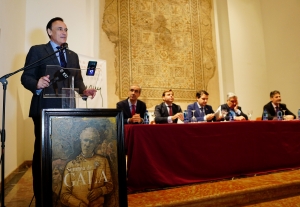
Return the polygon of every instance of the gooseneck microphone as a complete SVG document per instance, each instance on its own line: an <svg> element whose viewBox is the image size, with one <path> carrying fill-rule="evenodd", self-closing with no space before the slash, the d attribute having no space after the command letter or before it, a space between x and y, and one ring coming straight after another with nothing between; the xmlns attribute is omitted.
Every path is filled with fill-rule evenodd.
<svg viewBox="0 0 300 207"><path fill-rule="evenodd" d="M50 57L58 52L59 52L65 49L68 49L68 43L63 43L61 46L61 48L54 52L34 62L16 71L5 75L0 78L0 82L6 83L6 82L5 78L6 79L15 74L21 71L23 71L30 70L34 68L34 64L36 67L36 64L41 62L45 59L49 58Z"/></svg>
<svg viewBox="0 0 300 207"><path fill-rule="evenodd" d="M55 83L59 81L61 81L68 78L70 74L70 71L67 69L63 69L63 68L55 72L54 77L49 83L49 87L50 86Z"/></svg>
<svg viewBox="0 0 300 207"><path fill-rule="evenodd" d="M62 47L58 50L60 50L68 49L68 43L64 43L60 46Z"/></svg>

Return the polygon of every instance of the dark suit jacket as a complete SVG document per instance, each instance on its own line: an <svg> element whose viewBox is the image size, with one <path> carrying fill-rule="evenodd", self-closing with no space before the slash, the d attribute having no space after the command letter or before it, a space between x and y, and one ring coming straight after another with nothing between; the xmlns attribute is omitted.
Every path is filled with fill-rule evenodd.
<svg viewBox="0 0 300 207"><path fill-rule="evenodd" d="M233 112L234 112L236 116L241 116L245 117L246 120L248 120L248 116L242 112L242 110L240 106L238 106L238 108L241 112L241 114L238 114L231 110ZM223 104L222 106L221 104L221 111L223 109L227 110L227 112L229 112L230 110L229 106L227 104ZM227 120L229 120L229 113L227 113L226 117L225 118ZM224 118L223 118L220 120L224 120Z"/></svg>
<svg viewBox="0 0 300 207"><path fill-rule="evenodd" d="M155 113L154 111L155 117L155 123L168 123L168 121L167 119L169 115L168 110L166 106L165 102L160 103L162 104L156 106L155 109ZM172 104L172 112L174 116L177 113L182 112L182 111L180 106L173 103ZM173 123L177 123L178 119L174 119L176 120L173 120Z"/></svg>
<svg viewBox="0 0 300 207"><path fill-rule="evenodd" d="M124 100L117 103L116 105L117 109L119 109L123 111L124 124L128 124L127 120L132 117L128 101L128 98ZM136 108L136 112L138 115L139 113L141 118L144 118L144 116L146 109L146 105L143 101L137 100Z"/></svg>
<svg viewBox="0 0 300 207"><path fill-rule="evenodd" d="M268 114L268 120L273 120L274 117L277 117L277 115L271 101L263 107L263 111L266 110ZM280 103L279 106L280 112L281 110L283 115L284 114L282 110L286 110L285 113L285 115L293 115L295 120L296 117L295 114L294 114L289 110L287 109L286 104L284 104ZM262 118L263 120L263 117Z"/></svg>
<svg viewBox="0 0 300 207"><path fill-rule="evenodd" d="M211 106L209 105L205 105L204 110L204 114L202 113L200 113L200 108L199 110L198 104L199 103L195 102L192 104L188 105L187 109L188 111L188 115L189 121L191 121L192 115L192 110L195 110L194 115L197 119L197 121L204 121L204 116L207 114L214 113L214 112ZM215 117L211 120L210 121L214 120L215 122Z"/></svg>
<svg viewBox="0 0 300 207"><path fill-rule="evenodd" d="M50 42L46 44L32 46L29 51L26 58L25 67L30 64L47 56L53 53L53 55L38 63L28 69L24 71L21 77L21 82L25 88L31 91L33 95L32 97L29 115L31 117L36 117L40 115L41 109L52 108L62 108L62 103L61 98L43 98L43 91L38 95L36 95L37 85L38 81L41 77L46 75L46 65L56 65L60 66L59 62L54 52ZM66 51L67 63L67 68L80 68L79 63L78 55L72 51L67 49ZM81 95L85 88L80 70L72 70L69 77L74 76L74 84L75 88L79 88L79 92ZM69 80L67 79L59 83L64 85L68 88L70 87ZM55 88L58 84L54 84L49 87L49 90L53 90L54 95L55 93Z"/></svg>

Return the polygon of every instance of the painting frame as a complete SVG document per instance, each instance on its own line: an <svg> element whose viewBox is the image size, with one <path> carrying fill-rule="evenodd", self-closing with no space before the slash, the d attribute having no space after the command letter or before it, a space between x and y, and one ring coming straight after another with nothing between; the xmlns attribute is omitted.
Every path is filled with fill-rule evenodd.
<svg viewBox="0 0 300 207"><path fill-rule="evenodd" d="M83 201L88 206L100 206L99 203L103 203L103 207L127 207L126 168L126 163L124 145L124 133L123 114L121 110L115 109L44 109L42 112L41 122L42 128L41 152L42 206L49 206L50 202L54 206L72 206L71 202L77 202L76 205ZM89 136L93 137L89 144L83 144ZM91 156L87 156L90 147L92 150ZM90 143L94 143L91 148ZM58 175L61 179L56 179ZM76 199L68 199L72 197ZM93 202L98 204L93 205Z"/></svg>

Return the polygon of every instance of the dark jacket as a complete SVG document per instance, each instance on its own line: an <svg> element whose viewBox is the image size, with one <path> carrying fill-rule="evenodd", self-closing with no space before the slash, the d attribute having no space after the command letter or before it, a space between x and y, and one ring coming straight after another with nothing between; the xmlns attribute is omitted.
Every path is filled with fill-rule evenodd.
<svg viewBox="0 0 300 207"><path fill-rule="evenodd" d="M211 106L209 105L205 105L204 108L204 114L200 112L199 105L198 107L198 102L194 102L193 104L188 105L188 107L187 108L189 121L191 121L192 114L192 110L195 110L194 115L197 119L197 121L204 121L204 117L207 113L208 114L214 113L214 112ZM217 119L214 117L211 121L215 121Z"/></svg>
<svg viewBox="0 0 300 207"><path fill-rule="evenodd" d="M268 114L268 120L273 120L274 117L277 117L277 115L271 101L263 107L263 111L266 110ZM295 120L296 117L295 114L294 114L289 110L287 109L286 104L284 104L280 103L279 106L279 110L282 111L282 115L293 115ZM283 110L285 110L285 113L283 113ZM263 113L262 115L262 120L263 118Z"/></svg>
<svg viewBox="0 0 300 207"><path fill-rule="evenodd" d="M168 123L168 119L169 113L167 108L165 102L160 103L162 104L156 105L154 115L155 113L155 123ZM183 112L182 111L180 106L173 103L172 104L172 112L174 116L177 113ZM177 123L178 119L174 119L176 120L173 120L173 123Z"/></svg>
<svg viewBox="0 0 300 207"><path fill-rule="evenodd" d="M61 66L54 52L50 42L46 43L48 44L36 45L31 47L26 57L25 67L30 64L47 56L53 53L53 55L25 70L21 77L21 82L26 89L30 90L33 94L31 102L29 116L31 117L35 117L39 116L42 109L51 108L62 108L62 102L61 98L43 98L43 90L38 96L36 93L38 80L43 76L48 75L46 72L46 65L54 65ZM74 52L68 49L66 50L67 64L67 68L80 68L78 55ZM72 70L71 75L74 76L74 87L79 89L79 93L82 94L86 87L83 82L83 79L80 70ZM66 88L70 88L69 79L66 79L56 84L64 85ZM48 87L47 89L53 90L53 94L56 86L58 85L54 84Z"/></svg>
<svg viewBox="0 0 300 207"><path fill-rule="evenodd" d="M117 103L116 105L117 109L119 109L123 111L124 124L128 124L127 120L132 117L128 101L128 98L124 100ZM146 109L146 105L143 101L137 100L136 108L136 112L138 115L139 113L141 118L144 118L144 116Z"/></svg>
<svg viewBox="0 0 300 207"><path fill-rule="evenodd" d="M227 120L229 120L230 116L230 113L232 113L236 116L242 116L247 120L248 120L248 116L242 112L242 110L240 106L238 106L238 111L239 109L241 113L239 114L237 113L232 109L227 105L229 104L224 104L222 105L221 106L221 111L224 110L226 110L228 112L225 118ZM225 119L223 118L222 118L221 121Z"/></svg>

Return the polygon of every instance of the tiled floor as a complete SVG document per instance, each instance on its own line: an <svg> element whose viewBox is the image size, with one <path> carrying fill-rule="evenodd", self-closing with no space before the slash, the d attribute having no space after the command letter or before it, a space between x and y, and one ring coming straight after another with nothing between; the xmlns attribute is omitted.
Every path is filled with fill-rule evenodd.
<svg viewBox="0 0 300 207"><path fill-rule="evenodd" d="M173 206L196 206L213 206L228 206L267 207L300 207L300 177L300 169L253 177L209 183L198 184L190 186L186 186L179 188L173 188L164 190L133 194L128 195L128 207ZM17 171L11 181L5 184L5 207L36 207L33 198L32 181L31 168L26 168ZM238 200L242 201L246 199L253 199L253 196L260 197L260 194L266 194L263 198L273 198L276 193L279 195L277 199L249 205L242 205L238 204ZM236 198L225 197L231 194L235 194ZM293 194L290 196L286 196L288 192ZM256 193L263 188L263 191ZM280 195L285 195L281 199ZM217 205L217 203L222 203L221 205Z"/></svg>
<svg viewBox="0 0 300 207"><path fill-rule="evenodd" d="M5 198L4 203L6 207L35 207L35 204L33 200L32 177L32 173L31 168L28 168L24 167L24 169L19 170L9 182L5 184Z"/></svg>

